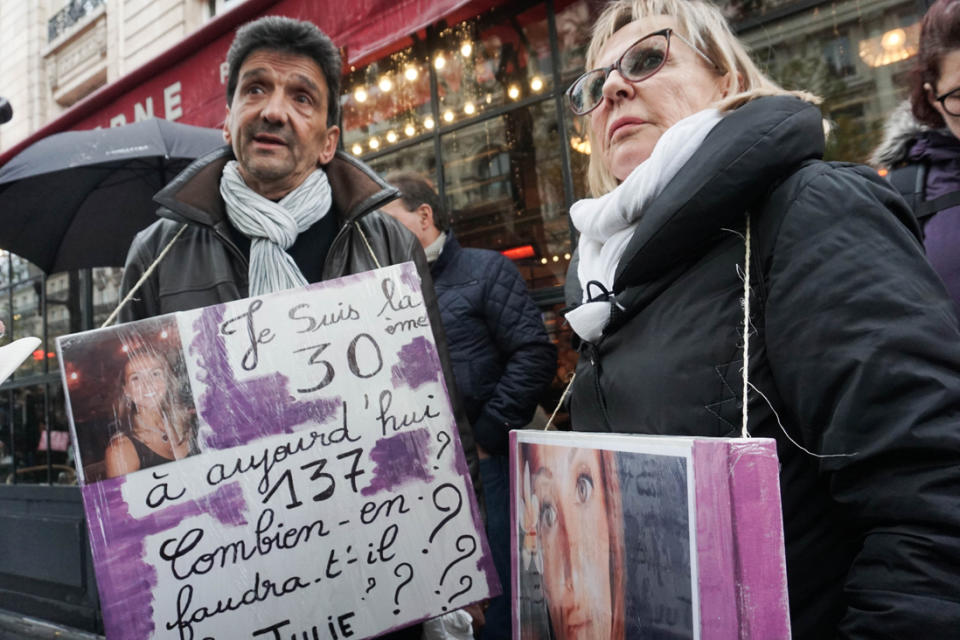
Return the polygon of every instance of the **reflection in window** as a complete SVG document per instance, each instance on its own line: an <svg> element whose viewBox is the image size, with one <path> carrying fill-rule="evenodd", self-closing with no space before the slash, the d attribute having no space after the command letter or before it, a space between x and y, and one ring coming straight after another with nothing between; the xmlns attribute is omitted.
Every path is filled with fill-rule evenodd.
<svg viewBox="0 0 960 640"><path fill-rule="evenodd" d="M907 78L912 69L919 19L913 3L903 2L900 8L904 13L899 16L894 6L884 11L876 11L867 3L839 1L825 3L810 10L793 12L780 19L751 24L749 14L744 17L747 28L738 34L748 45L758 63L785 88L809 91L824 98L821 108L826 118L834 123L826 154L827 159L863 162L880 140L883 124L887 116L907 94Z"/></svg>
<svg viewBox="0 0 960 640"><path fill-rule="evenodd" d="M406 49L349 74L343 84L344 92L341 96L344 149L356 156L382 151L392 145L431 131L436 125L431 114L430 79L425 63L413 55L412 49Z"/></svg>
<svg viewBox="0 0 960 640"><path fill-rule="evenodd" d="M123 268L93 268L91 275L94 315L93 326L98 328L114 310L119 302L120 286L123 272Z"/></svg>
<svg viewBox="0 0 960 640"><path fill-rule="evenodd" d="M570 256L570 235L563 195L560 150L557 145L558 127L552 103L546 102L513 111L442 136L446 198L455 231L462 245L510 252L532 289L562 284Z"/></svg>
<svg viewBox="0 0 960 640"><path fill-rule="evenodd" d="M439 50L434 54L433 65L437 75L442 125L481 115L486 110L533 96L541 95L552 88L552 65L545 7L541 5L533 9L487 25L478 25L476 21L468 21L441 32L439 36Z"/></svg>
<svg viewBox="0 0 960 640"><path fill-rule="evenodd" d="M381 176L385 176L393 171L416 171L429 180L431 184L435 182L436 170L436 158L433 152L433 139L403 149L394 153L371 160L368 164Z"/></svg>

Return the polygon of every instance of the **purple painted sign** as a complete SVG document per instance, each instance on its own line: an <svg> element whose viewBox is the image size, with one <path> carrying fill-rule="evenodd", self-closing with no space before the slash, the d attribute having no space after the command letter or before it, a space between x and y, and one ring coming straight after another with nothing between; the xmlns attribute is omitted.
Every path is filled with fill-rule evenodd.
<svg viewBox="0 0 960 640"><path fill-rule="evenodd" d="M515 640L666 637L704 640L789 639L790 631L777 458L774 440L665 437L613 434L512 431L511 436L512 563L514 636Z"/></svg>
<svg viewBox="0 0 960 640"><path fill-rule="evenodd" d="M58 344L107 638L138 640L150 638L205 639L368 638L492 596L498 588L414 266L406 263L309 287L59 338Z"/></svg>

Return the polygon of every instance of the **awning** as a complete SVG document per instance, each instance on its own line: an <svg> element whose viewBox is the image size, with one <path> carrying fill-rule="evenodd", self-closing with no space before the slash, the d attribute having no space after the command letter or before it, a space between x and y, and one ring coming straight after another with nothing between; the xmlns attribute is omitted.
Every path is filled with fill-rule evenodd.
<svg viewBox="0 0 960 640"><path fill-rule="evenodd" d="M317 2L310 0L246 0L228 12L212 20L178 44L120 79L101 88L74 105L63 114L0 156L0 166L33 142L56 132L114 126L153 116L200 126L221 127L226 111L225 91L227 76L225 56L238 26L263 15L281 15L310 20L330 35L336 44L346 50L345 64L349 65L386 47L453 13L461 16L475 5L478 12L506 0L353 0L349 2Z"/></svg>

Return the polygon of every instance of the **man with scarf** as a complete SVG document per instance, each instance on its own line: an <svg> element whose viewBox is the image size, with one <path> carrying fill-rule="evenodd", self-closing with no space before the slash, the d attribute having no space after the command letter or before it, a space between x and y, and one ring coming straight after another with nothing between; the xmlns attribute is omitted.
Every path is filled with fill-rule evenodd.
<svg viewBox="0 0 960 640"><path fill-rule="evenodd" d="M123 295L136 288L131 301L120 311L123 322L259 295L413 260L421 276L423 293L446 380L453 380L433 286L425 256L416 238L379 208L398 194L365 165L337 150L341 60L335 44L313 24L272 15L241 26L228 52L227 114L223 130L228 145L195 161L156 195L161 219L137 235L129 251L122 284ZM464 450L476 479L476 454L472 434L453 385L449 387ZM419 629L411 628L389 637L419 637Z"/></svg>

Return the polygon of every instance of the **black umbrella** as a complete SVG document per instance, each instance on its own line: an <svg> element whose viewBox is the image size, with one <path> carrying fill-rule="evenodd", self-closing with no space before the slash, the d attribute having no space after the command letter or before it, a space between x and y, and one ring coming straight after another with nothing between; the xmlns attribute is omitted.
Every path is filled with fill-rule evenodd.
<svg viewBox="0 0 960 640"><path fill-rule="evenodd" d="M21 152L0 169L0 247L25 258L47 273L97 266L122 266L130 243L136 233L156 220L156 207L151 197L194 159L224 144L222 131L175 123L161 119L151 119L121 127L58 133L42 139Z"/></svg>

